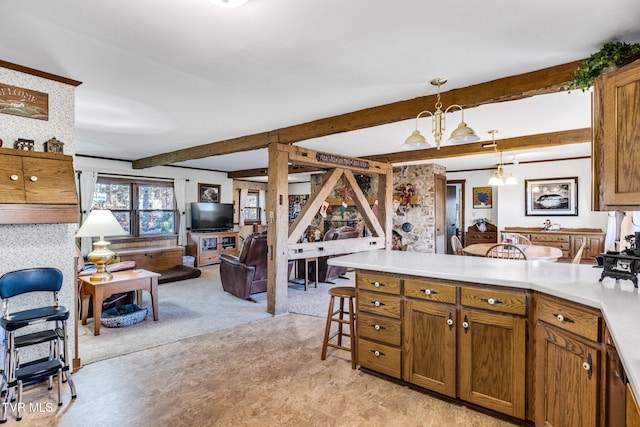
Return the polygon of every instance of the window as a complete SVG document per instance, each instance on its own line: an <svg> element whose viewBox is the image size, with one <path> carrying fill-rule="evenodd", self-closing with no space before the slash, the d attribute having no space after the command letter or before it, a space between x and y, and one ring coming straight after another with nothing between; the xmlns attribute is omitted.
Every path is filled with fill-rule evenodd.
<svg viewBox="0 0 640 427"><path fill-rule="evenodd" d="M140 237L165 234L174 234L176 221L174 191L172 183L161 181L152 181L130 180L110 178L99 178L95 190L92 209L110 209L123 228L133 237Z"/></svg>
<svg viewBox="0 0 640 427"><path fill-rule="evenodd" d="M243 216L245 224L249 224L260 223L260 202L259 191L253 191L249 190L247 196L245 200L245 205L243 211Z"/></svg>

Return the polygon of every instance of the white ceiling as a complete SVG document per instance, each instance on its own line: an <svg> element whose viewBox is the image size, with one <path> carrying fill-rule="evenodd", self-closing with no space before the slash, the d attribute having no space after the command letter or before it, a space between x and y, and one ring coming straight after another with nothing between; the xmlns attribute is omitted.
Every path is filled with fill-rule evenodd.
<svg viewBox="0 0 640 427"><path fill-rule="evenodd" d="M449 80L442 92L586 58L609 40L640 41L640 3L636 0L579 0L516 2L503 0L430 2L423 0L251 0L239 9L216 8L206 0L2 0L0 59L82 81L76 92L76 146L77 154L131 160L240 136L263 132L374 106L436 93L428 81L437 76ZM496 140L513 137L590 126L590 93L574 91L467 109L464 120L482 137L490 140L489 129L499 129ZM305 141L298 145L323 151L354 156L395 152L415 127L415 121L408 121ZM183 162L179 165L226 171L267 167L267 150L248 152ZM589 144L574 145L516 154L520 161L589 155ZM451 170L471 169L496 165L497 155L491 154L438 161ZM450 132L459 118L454 112L447 121ZM420 120L424 135L430 136L428 119Z"/></svg>

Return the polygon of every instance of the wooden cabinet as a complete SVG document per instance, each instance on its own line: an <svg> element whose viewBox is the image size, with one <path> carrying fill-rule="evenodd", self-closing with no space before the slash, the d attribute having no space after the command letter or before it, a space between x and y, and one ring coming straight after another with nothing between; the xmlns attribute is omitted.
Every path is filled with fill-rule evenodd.
<svg viewBox="0 0 640 427"><path fill-rule="evenodd" d="M358 365L400 379L401 375L401 314L400 279L389 275L381 274L373 274L357 272L356 281L357 294L356 303L357 320L356 327Z"/></svg>
<svg viewBox="0 0 640 427"><path fill-rule="evenodd" d="M61 154L34 152L14 149L0 149L0 209L2 213L0 217L0 224L49 223L74 223L79 221L78 201L75 182L72 157Z"/></svg>
<svg viewBox="0 0 640 427"><path fill-rule="evenodd" d="M626 406L625 410L626 426L629 427L640 427L640 408L634 393L629 384L627 382L626 389Z"/></svg>
<svg viewBox="0 0 640 427"><path fill-rule="evenodd" d="M588 264L595 264L594 257L604 252L604 247L605 233L600 229L576 228L564 228L557 231L544 231L539 228L530 228L508 227L503 231L522 234L530 239L533 245L538 245L555 247L562 250L563 254L559 261L569 262L573 259L583 242L586 242L581 259L581 263Z"/></svg>
<svg viewBox="0 0 640 427"><path fill-rule="evenodd" d="M535 396L535 421L537 426L585 427L602 425L601 412L603 403L601 389L603 374L601 370L602 356L602 317L598 311L545 296L538 296L536 306L538 321L536 325Z"/></svg>
<svg viewBox="0 0 640 427"><path fill-rule="evenodd" d="M459 397L464 400L503 413L522 419L525 419L527 323L527 295L525 291L508 291L500 289L461 287L460 292L461 307L458 325L458 351Z"/></svg>
<svg viewBox="0 0 640 427"><path fill-rule="evenodd" d="M526 329L527 297L525 291L510 291L453 285L431 280L404 279L405 307L403 320L404 334L404 380L433 391L452 397L458 397L463 400L519 418L525 419L526 351ZM459 291L460 297L459 304L456 296Z"/></svg>
<svg viewBox="0 0 640 427"><path fill-rule="evenodd" d="M239 252L238 241L238 232L228 231L224 232L188 232L187 254L194 257L194 263L195 267L199 267L212 264L219 263L219 256L222 254L228 254L237 256Z"/></svg>
<svg viewBox="0 0 640 427"><path fill-rule="evenodd" d="M597 210L609 211L617 209L628 211L640 207L640 147L637 143L640 139L640 113L638 109L640 102L640 60L617 70L594 79L592 118L593 139L592 144L592 168L593 172L592 209Z"/></svg>
<svg viewBox="0 0 640 427"><path fill-rule="evenodd" d="M606 346L605 353L605 376L604 380L606 405L604 409L604 422L606 427L624 427L626 423L625 421L626 399L626 378L623 366L617 351L609 334L605 330L605 342Z"/></svg>
<svg viewBox="0 0 640 427"><path fill-rule="evenodd" d="M478 243L498 243L497 231L497 227L492 224L486 224L486 231L482 232L474 225L469 227L466 235L465 246Z"/></svg>
<svg viewBox="0 0 640 427"><path fill-rule="evenodd" d="M120 256L121 261L135 261L136 267L150 271L158 271L167 270L179 265L182 265L183 261L184 247L180 246L166 246L162 247L147 247L137 248L119 249L114 251Z"/></svg>
<svg viewBox="0 0 640 427"><path fill-rule="evenodd" d="M457 339L458 310L456 305L458 300L458 290L456 285L430 279L404 278L403 283L404 304L403 323L404 334L403 355L403 380L451 397L456 397Z"/></svg>

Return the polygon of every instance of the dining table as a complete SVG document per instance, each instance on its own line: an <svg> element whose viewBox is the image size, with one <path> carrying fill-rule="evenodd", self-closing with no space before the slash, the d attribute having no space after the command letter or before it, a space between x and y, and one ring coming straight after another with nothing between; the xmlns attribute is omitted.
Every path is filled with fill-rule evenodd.
<svg viewBox="0 0 640 427"><path fill-rule="evenodd" d="M523 250L528 260L538 260L554 262L563 256L561 249L554 247L538 245L515 245ZM469 245L463 248L462 251L464 255L477 256L484 257L489 249L497 243L479 243Z"/></svg>

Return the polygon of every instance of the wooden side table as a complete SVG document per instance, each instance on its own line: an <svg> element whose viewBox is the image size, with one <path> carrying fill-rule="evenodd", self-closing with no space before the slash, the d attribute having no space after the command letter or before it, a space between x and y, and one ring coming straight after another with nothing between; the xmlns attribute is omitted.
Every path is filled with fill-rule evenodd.
<svg viewBox="0 0 640 427"><path fill-rule="evenodd" d="M131 271L114 272L112 280L101 282L92 282L89 276L80 277L80 290L82 301L82 313L81 317L83 326L87 324L89 296L93 296L94 335L99 335L101 322L102 308L102 304L104 300L113 294L133 291L137 291L138 303L140 303L143 289L147 291L151 294L152 309L154 321L158 321L158 278L161 274L145 270L129 270Z"/></svg>

